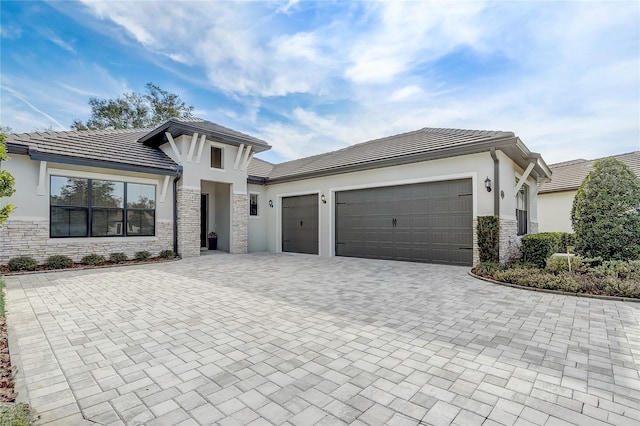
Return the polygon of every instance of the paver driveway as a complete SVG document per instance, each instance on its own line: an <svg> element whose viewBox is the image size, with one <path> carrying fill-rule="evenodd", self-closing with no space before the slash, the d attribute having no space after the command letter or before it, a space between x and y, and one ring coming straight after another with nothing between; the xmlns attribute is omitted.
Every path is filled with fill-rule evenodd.
<svg viewBox="0 0 640 426"><path fill-rule="evenodd" d="M195 424L424 424L638 424L640 420L640 304L551 295L496 286L468 277L466 268L345 258L322 259L312 255L215 255L169 263L98 270L49 273L7 278L8 312L20 383L28 388L28 398L43 424Z"/></svg>

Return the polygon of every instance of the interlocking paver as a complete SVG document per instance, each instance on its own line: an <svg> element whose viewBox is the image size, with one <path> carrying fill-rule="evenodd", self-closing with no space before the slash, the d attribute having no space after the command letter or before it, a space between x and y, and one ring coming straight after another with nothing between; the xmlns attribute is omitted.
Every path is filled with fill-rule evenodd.
<svg viewBox="0 0 640 426"><path fill-rule="evenodd" d="M272 254L218 255L169 263L100 270L72 271L7 277L8 321L21 356L14 357L19 369L18 383L43 424L82 424L81 418L105 424L419 424L637 424L640 420L640 370L637 343L640 339L640 305L531 292L496 286L467 277L465 268L372 260Z"/></svg>

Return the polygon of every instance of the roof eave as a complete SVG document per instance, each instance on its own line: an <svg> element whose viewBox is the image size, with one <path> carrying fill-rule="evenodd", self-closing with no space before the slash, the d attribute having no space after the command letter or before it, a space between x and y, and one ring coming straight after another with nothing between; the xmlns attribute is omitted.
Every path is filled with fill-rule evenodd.
<svg viewBox="0 0 640 426"><path fill-rule="evenodd" d="M198 123L185 123L172 118L168 120L148 133L137 141L149 146L156 146L149 142L154 138L168 130L171 127L177 127L189 132L202 134L219 139L227 143L235 146L239 146L242 144L252 146L257 153L269 150L272 147L266 142L259 143L249 138L244 138L226 133L202 128L196 125Z"/></svg>
<svg viewBox="0 0 640 426"><path fill-rule="evenodd" d="M124 171L161 175L177 176L179 172L179 165L174 169L169 169L114 162L67 156L42 152L33 149L29 149L28 154L32 160L53 162L57 163L91 167L95 167L112 169Z"/></svg>

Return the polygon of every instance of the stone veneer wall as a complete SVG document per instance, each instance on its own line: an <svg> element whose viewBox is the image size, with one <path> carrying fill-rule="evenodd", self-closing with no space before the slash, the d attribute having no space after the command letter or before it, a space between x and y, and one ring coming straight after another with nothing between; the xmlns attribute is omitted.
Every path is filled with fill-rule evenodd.
<svg viewBox="0 0 640 426"><path fill-rule="evenodd" d="M473 235L472 239L473 239L472 243L473 247L473 264L474 266L478 264L480 260L479 259L479 249L478 245L477 226L478 222L476 218L473 221Z"/></svg>
<svg viewBox="0 0 640 426"><path fill-rule="evenodd" d="M230 253L240 254L244 254L248 252L248 204L249 202L248 195L244 194L233 194L232 219L232 239Z"/></svg>
<svg viewBox="0 0 640 426"><path fill-rule="evenodd" d="M535 234L539 233L539 226L537 222L530 222L529 225L529 233L531 234Z"/></svg>
<svg viewBox="0 0 640 426"><path fill-rule="evenodd" d="M499 254L501 263L516 259L520 257L520 252L519 250L521 237L517 235L517 220L504 219L500 218L499 241Z"/></svg>
<svg viewBox="0 0 640 426"><path fill-rule="evenodd" d="M198 189L179 187L177 193L177 216L178 238L178 254L183 257L195 257L200 255L200 234L201 220L200 215L201 191Z"/></svg>
<svg viewBox="0 0 640 426"><path fill-rule="evenodd" d="M123 252L130 258L134 257L135 252L145 250L149 251L153 256L157 256L160 251L173 248L173 227L171 222L157 222L156 237L105 237L83 238L49 238L49 220L7 220L0 229L0 264L6 264L10 258L21 256L30 256L40 263L44 262L48 256L60 254L71 257L74 261L79 262L85 255L94 253L106 256L115 252Z"/></svg>

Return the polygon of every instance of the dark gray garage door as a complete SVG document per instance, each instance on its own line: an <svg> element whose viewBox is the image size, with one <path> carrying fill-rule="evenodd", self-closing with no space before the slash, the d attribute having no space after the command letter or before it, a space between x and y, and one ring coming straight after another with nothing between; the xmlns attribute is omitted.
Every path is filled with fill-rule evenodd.
<svg viewBox="0 0 640 426"><path fill-rule="evenodd" d="M472 183L471 179L446 181L338 192L336 194L336 255L359 257L441 263L472 266L473 228Z"/></svg>
<svg viewBox="0 0 640 426"><path fill-rule="evenodd" d="M318 254L318 194L311 194L301 196L283 197L282 202L282 248L283 252L292 252L314 254Z"/></svg>

